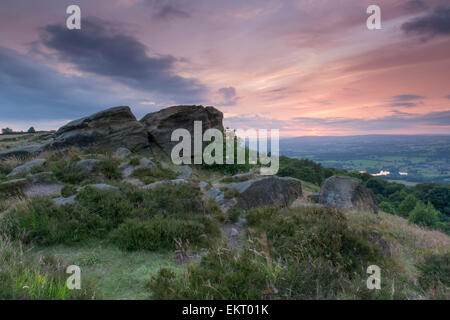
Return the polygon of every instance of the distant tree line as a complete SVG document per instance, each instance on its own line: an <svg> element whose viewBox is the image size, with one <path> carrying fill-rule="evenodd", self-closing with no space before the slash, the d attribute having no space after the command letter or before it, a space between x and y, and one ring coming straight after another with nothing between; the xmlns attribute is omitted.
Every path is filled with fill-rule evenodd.
<svg viewBox="0 0 450 320"><path fill-rule="evenodd" d="M3 135L21 134L25 133L29 133L31 134L36 133L36 131L34 127L30 127L26 132L22 131L15 131L12 129L8 127L6 128L2 128L1 131Z"/></svg>

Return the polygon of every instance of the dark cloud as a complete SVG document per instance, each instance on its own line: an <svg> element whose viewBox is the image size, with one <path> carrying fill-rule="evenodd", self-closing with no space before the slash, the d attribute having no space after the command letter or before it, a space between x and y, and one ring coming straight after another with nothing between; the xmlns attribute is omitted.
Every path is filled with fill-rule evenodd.
<svg viewBox="0 0 450 320"><path fill-rule="evenodd" d="M357 129L365 131L376 131L396 129L413 129L419 125L445 127L450 127L450 111L443 111L441 112L434 112L422 115L394 112L394 114L374 119L338 118L322 118L298 117L293 119L297 126L311 127L312 126L325 126L328 128L341 129Z"/></svg>
<svg viewBox="0 0 450 320"><path fill-rule="evenodd" d="M21 54L16 51L0 46L0 112L2 120L9 119L34 120L47 119L70 119L91 113L109 106L123 104L129 102L116 94L111 87L111 83L100 82L93 79L64 75L49 67L31 56Z"/></svg>
<svg viewBox="0 0 450 320"><path fill-rule="evenodd" d="M414 13L417 12L423 11L428 9L428 6L424 1L420 0L409 0L411 1L407 1L403 6L403 7L405 10L405 11Z"/></svg>
<svg viewBox="0 0 450 320"><path fill-rule="evenodd" d="M394 96L392 98L397 101L408 101L413 100L424 99L425 97L423 96L411 94L404 94L400 95Z"/></svg>
<svg viewBox="0 0 450 320"><path fill-rule="evenodd" d="M58 59L71 64L82 71L110 78L133 89L146 91L173 100L185 103L198 102L199 98L205 93L206 89L199 81L178 76L175 71L175 66L178 61L175 57L168 55L161 55L149 56L145 45L132 36L126 34L110 23L96 18L88 18L83 20L82 30L70 30L60 25L47 25L41 37L41 43L55 51Z"/></svg>
<svg viewBox="0 0 450 320"><path fill-rule="evenodd" d="M174 6L167 4L158 9L156 13L153 16L154 18L162 20L168 20L176 18L189 18L190 14L185 11L179 9L174 7Z"/></svg>
<svg viewBox="0 0 450 320"><path fill-rule="evenodd" d="M397 103L391 103L390 106L395 107L414 107L418 105L416 103L408 102L399 102Z"/></svg>
<svg viewBox="0 0 450 320"><path fill-rule="evenodd" d="M424 40L437 36L442 35L450 35L450 5L442 5L435 8L431 11L425 15L414 19L410 21L403 24L402 28L404 32L409 33L417 34L423 36Z"/></svg>
<svg viewBox="0 0 450 320"><path fill-rule="evenodd" d="M220 96L220 98L219 105L224 106L231 106L236 105L239 99L237 95L237 93L236 88L232 87L223 87L225 88L220 88L217 92Z"/></svg>

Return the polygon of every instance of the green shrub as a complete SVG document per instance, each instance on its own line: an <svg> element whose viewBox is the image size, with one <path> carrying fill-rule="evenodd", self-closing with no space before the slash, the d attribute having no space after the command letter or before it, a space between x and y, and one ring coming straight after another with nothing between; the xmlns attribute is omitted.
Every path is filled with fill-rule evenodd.
<svg viewBox="0 0 450 320"><path fill-rule="evenodd" d="M118 170L117 163L116 163L112 160L102 160L97 164L95 165L94 170L95 172L100 173L106 177L108 179L113 180L117 180L122 178L122 173Z"/></svg>
<svg viewBox="0 0 450 320"><path fill-rule="evenodd" d="M227 199L231 199L239 196L239 191L237 189L233 188L232 189L228 189L224 194L224 198Z"/></svg>
<svg viewBox="0 0 450 320"><path fill-rule="evenodd" d="M78 158L73 159L69 160L62 159L64 160L59 160L54 162L50 162L46 165L53 171L57 179L62 182L76 185L80 183L84 180L88 178L88 174L80 171L74 167Z"/></svg>
<svg viewBox="0 0 450 320"><path fill-rule="evenodd" d="M242 212L239 210L235 208L231 208L227 213L230 221L235 223L239 221L239 217L241 216Z"/></svg>
<svg viewBox="0 0 450 320"><path fill-rule="evenodd" d="M426 205L422 202L418 201L414 209L410 213L408 218L409 222L424 226L431 227L435 227L439 221L439 211L435 210L433 206L430 202Z"/></svg>
<svg viewBox="0 0 450 320"><path fill-rule="evenodd" d="M383 201L378 206L378 208L382 211L393 214L395 213L395 209L389 202Z"/></svg>
<svg viewBox="0 0 450 320"><path fill-rule="evenodd" d="M431 289L435 292L441 293L446 295L446 299L450 298L449 292L450 286L450 253L446 253L442 255L435 255L437 254L430 255L425 258L425 261L417 266L419 271L419 278L418 278L420 286L425 290L429 290Z"/></svg>
<svg viewBox="0 0 450 320"><path fill-rule="evenodd" d="M140 207L145 209L145 212L149 215L161 214L167 216L189 217L208 213L208 206L203 202L201 192L198 186L185 183L178 184L166 183L151 189L143 191L140 195L136 195L136 197L141 197Z"/></svg>
<svg viewBox="0 0 450 320"><path fill-rule="evenodd" d="M139 179L140 180L146 184L150 184L161 180L170 180L176 178L176 174L172 171L168 169L164 169L160 167L155 167L157 168L143 168L137 169L133 172L132 176Z"/></svg>
<svg viewBox="0 0 450 320"><path fill-rule="evenodd" d="M69 205L62 207L58 207L49 199L36 197L31 200L18 204L7 213L1 223L2 231L14 239L22 241L26 243L35 242L41 244L47 245L59 243L71 243L81 240L87 233L85 221L89 216L87 212L77 206Z"/></svg>
<svg viewBox="0 0 450 320"><path fill-rule="evenodd" d="M113 236L115 243L121 248L125 250L147 250L154 251L164 249L175 249L174 243L174 239L181 240L195 246L211 244L213 239L220 235L220 230L216 224L209 218L205 217L189 220L184 220L172 218L165 218L161 216L157 216L150 219L144 220L135 219L127 221L120 226Z"/></svg>
<svg viewBox="0 0 450 320"><path fill-rule="evenodd" d="M115 191L103 190L99 190L95 188L86 187L77 195L76 199L84 210L88 211L93 217L91 221L94 224L97 231L96 234L99 236L105 235L120 224L127 218L131 217L136 213L135 208L131 202L122 194Z"/></svg>
<svg viewBox="0 0 450 320"><path fill-rule="evenodd" d="M61 191L61 195L65 198L69 197L75 194L76 194L77 190L78 189L74 186L69 184L65 184Z"/></svg>
<svg viewBox="0 0 450 320"><path fill-rule="evenodd" d="M189 266L188 271L181 277L177 277L174 273L167 269L161 269L156 276L152 277L148 285L152 292L152 298L157 299L224 299L235 300L262 299L264 296L263 291L268 289L268 285L271 279L262 258L257 257L254 253L248 251L240 253L235 250L231 250L226 248L222 248L217 250L212 251L202 259L199 265L193 265Z"/></svg>
<svg viewBox="0 0 450 320"><path fill-rule="evenodd" d="M413 195L408 195L400 204L397 211L398 214L404 217L408 217L410 213L415 207L418 201L418 199Z"/></svg>

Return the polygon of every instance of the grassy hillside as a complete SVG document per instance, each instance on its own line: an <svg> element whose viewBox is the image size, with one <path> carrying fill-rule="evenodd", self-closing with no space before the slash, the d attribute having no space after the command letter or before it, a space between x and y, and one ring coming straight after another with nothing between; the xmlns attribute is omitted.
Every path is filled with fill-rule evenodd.
<svg viewBox="0 0 450 320"><path fill-rule="evenodd" d="M205 197L197 183L205 180L207 189L214 185L222 185L225 177L221 170L196 167L188 184L163 184L144 189L123 178L119 165L140 163L140 159L151 156L156 163L156 168L138 171L132 182L150 183L175 178L177 167L163 164L168 160L161 154L135 154L126 159L102 150L70 150L62 153L48 152L39 156L48 159L44 167L34 168L32 173L53 171L58 182L65 185L60 194L28 198L21 187L1 191L0 200L0 298L5 299L449 299L449 281L450 238L443 233L414 223L402 217L383 212L377 215L356 211L341 211L331 208L300 207L294 208L261 208L243 212L234 209L224 214L216 204ZM320 166L309 164L294 169L293 175L301 175L305 195L319 190L318 184L308 180L321 177ZM67 290L65 268L70 265L79 265L82 271L82 290ZM381 267L381 290L367 290L367 269L371 264ZM19 178L6 176L14 168L25 159L11 159L2 162L2 182ZM75 164L81 159L95 158L99 161L89 175L75 169ZM76 195L74 203L57 206L51 198ZM101 190L88 186L97 183L103 183L116 188ZM310 167L319 168L319 175L311 174Z"/></svg>

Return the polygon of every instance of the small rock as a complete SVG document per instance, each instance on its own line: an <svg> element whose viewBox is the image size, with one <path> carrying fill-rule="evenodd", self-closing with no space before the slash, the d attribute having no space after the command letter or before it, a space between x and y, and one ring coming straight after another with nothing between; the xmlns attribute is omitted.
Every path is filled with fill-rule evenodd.
<svg viewBox="0 0 450 320"><path fill-rule="evenodd" d="M76 163L75 168L80 171L84 173L90 173L94 171L95 166L101 162L100 160L92 159L88 159L84 160L81 160Z"/></svg>
<svg viewBox="0 0 450 320"><path fill-rule="evenodd" d="M30 174L26 177L34 184L38 184L51 183L56 181L55 176L53 172L42 172L32 175Z"/></svg>
<svg viewBox="0 0 450 320"><path fill-rule="evenodd" d="M56 204L54 205L60 206L68 204L75 204L78 202L75 200L76 196L77 195L73 195L67 198L61 197L57 198L53 198L52 201Z"/></svg>
<svg viewBox="0 0 450 320"><path fill-rule="evenodd" d="M179 174L177 178L180 179L190 179L192 175L193 171L191 167L187 165L185 165L176 169L175 172Z"/></svg>
<svg viewBox="0 0 450 320"><path fill-rule="evenodd" d="M32 197L39 196L44 197L58 195L60 194L62 189L64 185L59 183L39 183L35 184L29 184L26 188L25 186L24 192L28 197Z"/></svg>
<svg viewBox="0 0 450 320"><path fill-rule="evenodd" d="M45 164L46 160L44 159L37 159L24 163L23 165L16 167L9 175L8 173L8 177L14 176L25 173L29 172L32 168L41 166Z"/></svg>
<svg viewBox="0 0 450 320"><path fill-rule="evenodd" d="M130 150L124 147L121 147L117 149L115 153L116 156L124 158L128 158L132 153Z"/></svg>
<svg viewBox="0 0 450 320"><path fill-rule="evenodd" d="M120 192L120 188L106 184L90 184L85 187L87 187L89 187L94 188L100 190L115 191ZM84 187L82 189L86 188Z"/></svg>
<svg viewBox="0 0 450 320"><path fill-rule="evenodd" d="M177 184L186 183L188 182L184 179L177 179L173 180L166 180L155 182L151 184L147 185L142 188L146 189L153 189L158 186L164 184Z"/></svg>
<svg viewBox="0 0 450 320"><path fill-rule="evenodd" d="M140 169L146 168L150 168L151 169L156 168L156 165L151 158L143 158L141 159L140 160L139 165L135 166L128 164L126 164L119 166L119 169L122 173L125 178L127 178L131 176L135 170Z"/></svg>
<svg viewBox="0 0 450 320"><path fill-rule="evenodd" d="M313 203L319 203L320 199L320 193L311 193L313 194L309 194L307 197L308 200Z"/></svg>
<svg viewBox="0 0 450 320"><path fill-rule="evenodd" d="M160 164L161 168L166 169L170 168L169 167L169 166L165 161L161 161Z"/></svg>
<svg viewBox="0 0 450 320"><path fill-rule="evenodd" d="M237 229L235 228L231 228L230 236L233 237L235 237L239 235L239 233Z"/></svg>
<svg viewBox="0 0 450 320"><path fill-rule="evenodd" d="M209 185L208 183L204 181L200 181L199 183L199 187L202 189L204 189Z"/></svg>

